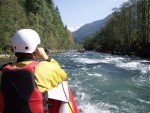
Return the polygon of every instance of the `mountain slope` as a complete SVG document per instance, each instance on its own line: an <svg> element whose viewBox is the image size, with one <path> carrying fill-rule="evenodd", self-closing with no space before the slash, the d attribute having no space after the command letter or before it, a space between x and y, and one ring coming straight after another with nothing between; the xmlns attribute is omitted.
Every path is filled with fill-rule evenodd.
<svg viewBox="0 0 150 113"><path fill-rule="evenodd" d="M112 14L109 15L105 18L101 20L95 21L91 23L86 24L78 29L79 30L75 31L72 33L74 41L77 43L83 43L86 39L88 37L94 34L98 31L99 31L100 28L104 25L105 25L106 22L111 18Z"/></svg>

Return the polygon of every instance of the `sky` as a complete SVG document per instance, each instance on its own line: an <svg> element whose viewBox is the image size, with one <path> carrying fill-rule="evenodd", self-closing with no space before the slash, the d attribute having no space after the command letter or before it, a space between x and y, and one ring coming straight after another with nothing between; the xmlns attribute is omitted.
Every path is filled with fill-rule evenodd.
<svg viewBox="0 0 150 113"><path fill-rule="evenodd" d="M56 7L57 6L58 8L61 16L62 22L63 20L64 25L66 25L69 30L73 32L74 31L78 29L80 27L88 23L90 23L99 20L103 19L114 11L111 10L114 8L119 8L123 3L129 1L127 0L53 0Z"/></svg>

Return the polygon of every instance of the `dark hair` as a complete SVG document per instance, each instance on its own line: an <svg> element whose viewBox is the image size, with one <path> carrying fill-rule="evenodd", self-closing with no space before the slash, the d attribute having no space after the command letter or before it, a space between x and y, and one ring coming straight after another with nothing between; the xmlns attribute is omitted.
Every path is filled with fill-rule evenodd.
<svg viewBox="0 0 150 113"><path fill-rule="evenodd" d="M34 58L35 54L33 53L15 53L15 55L17 58L17 62L26 61L30 60L34 60Z"/></svg>

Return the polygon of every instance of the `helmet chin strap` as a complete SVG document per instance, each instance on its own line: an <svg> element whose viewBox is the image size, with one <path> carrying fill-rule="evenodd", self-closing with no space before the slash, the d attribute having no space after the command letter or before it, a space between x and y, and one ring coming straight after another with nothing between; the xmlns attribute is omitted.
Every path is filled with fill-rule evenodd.
<svg viewBox="0 0 150 113"><path fill-rule="evenodd" d="M36 59L37 58L36 51L36 49L33 53L33 58Z"/></svg>

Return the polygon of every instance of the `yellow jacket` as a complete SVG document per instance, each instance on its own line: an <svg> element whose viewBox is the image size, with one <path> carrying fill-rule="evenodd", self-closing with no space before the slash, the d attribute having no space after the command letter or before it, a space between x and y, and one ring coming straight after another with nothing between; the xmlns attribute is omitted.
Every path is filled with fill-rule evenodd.
<svg viewBox="0 0 150 113"><path fill-rule="evenodd" d="M53 88L57 86L62 82L67 79L67 74L63 71L58 63L58 62L53 59L52 58L50 62L46 61L42 61L35 67L35 71L34 73L35 77L35 81L39 90L42 92L47 91L52 88ZM12 65L13 67L18 68L16 67L21 67L31 63L33 61L25 61L23 62L19 62Z"/></svg>

